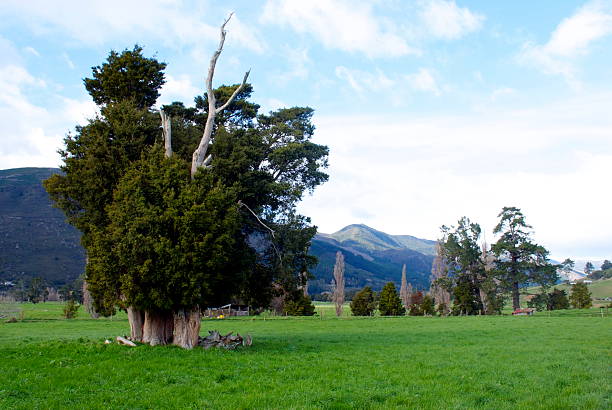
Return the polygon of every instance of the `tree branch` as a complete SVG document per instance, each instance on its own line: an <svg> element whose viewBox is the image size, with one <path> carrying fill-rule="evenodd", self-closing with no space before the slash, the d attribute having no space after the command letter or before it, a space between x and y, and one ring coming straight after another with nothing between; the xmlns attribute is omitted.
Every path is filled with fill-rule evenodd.
<svg viewBox="0 0 612 410"><path fill-rule="evenodd" d="M243 80L241 84L233 93L227 101L227 102L220 107L216 109L217 113L219 113L225 109L235 98L238 94L244 87L250 73L250 68L245 74Z"/></svg>
<svg viewBox="0 0 612 410"><path fill-rule="evenodd" d="M162 123L162 133L164 141L165 152L165 156L169 159L172 155L171 136L171 118L160 108L160 115Z"/></svg>
<svg viewBox="0 0 612 410"><path fill-rule="evenodd" d="M233 13L230 14L220 27L220 37L219 44L217 49L211 58L206 82L206 86L208 99L208 113L203 135L197 148L194 152L192 156L191 177L193 178L199 167L208 167L212 159L209 154L208 158L206 154L211 141L215 117L219 113L229 105L244 86L248 77L250 69L245 75L242 83L235 91L226 103L217 109L216 104L216 100L212 83L215 69L217 61L222 51L227 33L225 27L232 17Z"/></svg>

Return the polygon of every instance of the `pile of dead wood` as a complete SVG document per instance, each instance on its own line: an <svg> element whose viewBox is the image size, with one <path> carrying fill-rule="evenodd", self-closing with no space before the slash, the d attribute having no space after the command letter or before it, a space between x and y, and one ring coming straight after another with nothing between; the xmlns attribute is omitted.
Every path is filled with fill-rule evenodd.
<svg viewBox="0 0 612 410"><path fill-rule="evenodd" d="M233 332L231 332L226 335L221 335L218 331L214 330L215 331L209 331L209 335L204 338L200 337L198 345L204 347L204 349L209 349L213 347L223 348L228 350L232 350L240 346L252 346L252 339L250 334L243 338L240 334L233 335Z"/></svg>
<svg viewBox="0 0 612 410"><path fill-rule="evenodd" d="M225 335L221 335L218 331L214 330L215 331L209 331L209 335L203 338L199 337L198 345L205 349L209 349L214 347L219 348L223 348L229 350L233 350L240 346L252 346L252 339L250 335L243 337L239 334L233 335L233 331ZM136 347L138 345L128 338L119 336L117 336L116 341L120 344L132 347ZM113 343L109 340L105 340L105 344Z"/></svg>

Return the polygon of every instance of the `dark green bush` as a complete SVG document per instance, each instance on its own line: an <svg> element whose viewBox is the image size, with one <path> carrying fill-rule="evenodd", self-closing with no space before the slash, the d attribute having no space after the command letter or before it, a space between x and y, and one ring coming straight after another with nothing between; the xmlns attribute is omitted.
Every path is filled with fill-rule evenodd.
<svg viewBox="0 0 612 410"><path fill-rule="evenodd" d="M379 309L381 316L401 316L405 314L405 310L402 304L398 294L395 286L393 282L388 282L384 287L380 294Z"/></svg>
<svg viewBox="0 0 612 410"><path fill-rule="evenodd" d="M350 304L351 311L353 316L371 316L376 306L374 300L374 295L371 287L367 286L362 289L362 290L355 294Z"/></svg>

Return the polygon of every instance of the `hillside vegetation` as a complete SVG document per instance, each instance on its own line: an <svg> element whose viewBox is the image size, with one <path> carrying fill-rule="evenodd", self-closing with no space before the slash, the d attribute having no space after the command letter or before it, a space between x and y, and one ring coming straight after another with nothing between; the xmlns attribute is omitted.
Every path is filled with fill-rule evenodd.
<svg viewBox="0 0 612 410"><path fill-rule="evenodd" d="M28 279L38 276L42 277L54 286L60 286L75 279L84 271L84 252L80 244L80 232L65 222L65 216L61 211L53 207L47 193L42 186L42 181L60 170L52 168L21 168L19 169L0 170L0 280L11 280Z"/></svg>

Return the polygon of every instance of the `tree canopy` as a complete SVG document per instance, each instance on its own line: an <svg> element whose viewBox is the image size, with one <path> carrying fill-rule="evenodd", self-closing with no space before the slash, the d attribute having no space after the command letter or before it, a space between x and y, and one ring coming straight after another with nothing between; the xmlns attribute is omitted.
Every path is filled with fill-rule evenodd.
<svg viewBox="0 0 612 410"><path fill-rule="evenodd" d="M499 240L491 247L497 259L496 266L497 276L508 290L512 291L513 309L520 308L519 286L529 284L538 284L545 287L554 284L558 279L555 266L551 264L548 258L549 252L543 247L533 242L531 238L531 226L527 224L525 218L520 209L513 207L504 207L498 216L500 220L493 232L500 235Z"/></svg>
<svg viewBox="0 0 612 410"><path fill-rule="evenodd" d="M93 78L85 80L86 88L100 108L100 115L65 138L65 148L60 151L63 160L62 175L55 175L44 184L58 207L65 212L70 222L83 232L83 243L89 255L86 276L97 310L103 314L112 314L116 306L161 314L237 301L259 308L268 306L271 298L279 293L296 297L316 259L307 254L315 229L307 218L296 213L296 205L306 193L327 180L327 147L313 143L312 108L294 107L258 115L258 105L249 101L252 91L250 84L222 86L214 90L216 100L226 110L215 110L215 122L209 151L212 159L194 173L190 163L208 117L207 94L195 99L195 107L187 108L181 101L165 106L165 115L170 117L173 154L169 157L162 147L159 116L153 108L164 80L165 63L142 56L142 47L118 53L112 51L104 65L93 68Z"/></svg>

